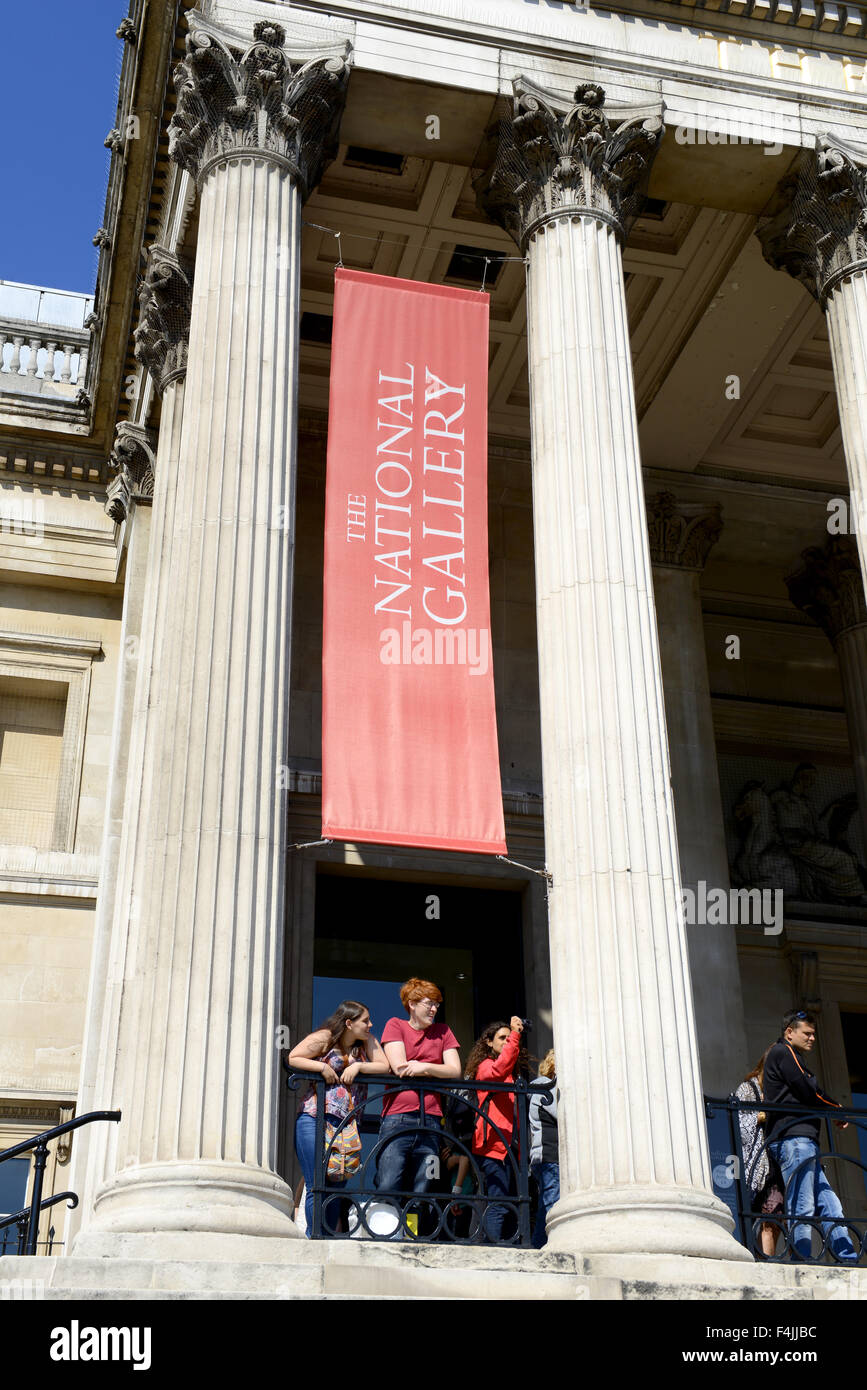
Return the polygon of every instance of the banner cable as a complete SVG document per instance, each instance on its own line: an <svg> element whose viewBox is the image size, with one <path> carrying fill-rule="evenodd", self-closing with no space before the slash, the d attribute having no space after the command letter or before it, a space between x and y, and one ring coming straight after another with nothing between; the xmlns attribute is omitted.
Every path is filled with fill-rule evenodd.
<svg viewBox="0 0 867 1390"><path fill-rule="evenodd" d="M546 869L538 869L521 863L498 853L495 857L503 862L513 865L529 872L545 878L549 884L553 884L553 875Z"/></svg>
<svg viewBox="0 0 867 1390"><path fill-rule="evenodd" d="M302 225L328 233L338 239L338 254L340 254L340 243L339 238L344 234L351 238L380 243L401 246L408 250L420 250L425 248L423 242L416 246L410 245L402 238L394 238L370 235L354 232L342 232L318 223L302 219ZM468 252L462 254L462 259L474 259L492 264L495 259L500 264L508 262L520 262L527 265L529 259L525 256L508 256L497 253L493 256L476 255ZM342 260L338 262L339 268L343 268Z"/></svg>
<svg viewBox="0 0 867 1390"><path fill-rule="evenodd" d="M299 843L287 846L287 850L299 850L304 848L313 847L321 845L330 845L335 842L329 838L325 838L316 841Z"/></svg>

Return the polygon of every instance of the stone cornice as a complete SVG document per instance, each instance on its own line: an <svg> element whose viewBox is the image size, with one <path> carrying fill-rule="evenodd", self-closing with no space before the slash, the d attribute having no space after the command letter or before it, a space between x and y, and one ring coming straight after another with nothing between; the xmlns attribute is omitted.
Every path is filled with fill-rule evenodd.
<svg viewBox="0 0 867 1390"><path fill-rule="evenodd" d="M583 82L575 90L573 102L520 76L513 81L512 113L500 120L492 133L495 142L492 161L475 183L479 204L490 217L505 228L523 250L536 230L555 217L588 217L611 224L622 243L641 206L652 163L663 134L663 102L659 100L605 109L605 92L597 83Z"/></svg>
<svg viewBox="0 0 867 1390"><path fill-rule="evenodd" d="M186 370L192 291L192 269L165 247L155 243L149 250L147 270L139 290L139 321L133 335L135 356L150 374L161 395L170 382L184 375Z"/></svg>
<svg viewBox="0 0 867 1390"><path fill-rule="evenodd" d="M125 421L117 424L115 440L109 463L112 476L108 486L105 511L118 524L127 518L133 501L151 501L153 496L155 452L155 439L153 433L140 425Z"/></svg>
<svg viewBox="0 0 867 1390"><path fill-rule="evenodd" d="M867 608L857 550L850 538L843 536L831 536L824 546L810 547L802 553L803 566L785 580L791 601L821 626L834 646L842 634L852 628L867 623Z"/></svg>
<svg viewBox="0 0 867 1390"><path fill-rule="evenodd" d="M286 36L283 26L266 20L253 25L253 43L243 49L237 46L237 38L194 14L186 41L186 57L175 69L173 80L177 95L177 109L169 125L169 155L200 182L214 165L234 158L256 156L274 161L289 170L304 199L317 183L325 163L336 153L339 122L345 100L349 69L347 44L285 48Z"/></svg>
<svg viewBox="0 0 867 1390"><path fill-rule="evenodd" d="M653 564L699 571L703 569L710 551L723 530L721 503L682 503L669 491L660 491L648 496L646 501L650 550Z"/></svg>
<svg viewBox="0 0 867 1390"><path fill-rule="evenodd" d="M802 282L823 307L840 281L859 271L867 271L867 147L853 145L831 134L817 135L815 151L805 159L799 175L784 181L780 191L785 203L782 211L758 231L765 259L776 269L783 269Z"/></svg>

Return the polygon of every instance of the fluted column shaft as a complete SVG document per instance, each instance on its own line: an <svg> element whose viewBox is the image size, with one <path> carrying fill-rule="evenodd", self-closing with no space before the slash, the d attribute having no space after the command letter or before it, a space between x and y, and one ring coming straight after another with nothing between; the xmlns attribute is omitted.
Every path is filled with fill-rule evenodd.
<svg viewBox="0 0 867 1390"><path fill-rule="evenodd" d="M166 553L174 521L185 384L182 374L165 386L155 458L152 506L133 508L126 566L121 668L111 756L112 775L103 844L101 877L94 929L94 949L85 1027L80 1088L80 1109L109 1108L113 1097L125 1094L120 1076L119 1021L127 959L135 949L135 920L130 910L134 873L141 870L143 807L149 798L143 780L143 758L147 724L159 702L167 699L155 659L157 617L163 626L171 608L159 591L171 585ZM82 1199L76 1215L86 1226L95 1191L113 1166L118 1133L112 1125L84 1127L76 1137L72 1186Z"/></svg>
<svg viewBox="0 0 867 1390"><path fill-rule="evenodd" d="M867 623L846 629L838 638L835 646L843 690L850 745L852 755L858 805L863 826L867 826Z"/></svg>
<svg viewBox="0 0 867 1390"><path fill-rule="evenodd" d="M689 519L671 498L676 517L684 517L688 548L694 552L678 562L676 556L664 556L654 542L665 523L659 515L671 495L659 493L649 500L651 511L659 517L660 526L651 528L654 597L662 667L666 719L682 883L698 897L698 882L727 891L731 885L719 780L701 605L701 568L722 524L711 507ZM745 1024L735 926L687 922L686 928L703 1088L708 1095L727 1095L747 1069Z"/></svg>
<svg viewBox="0 0 867 1390"><path fill-rule="evenodd" d="M294 494L300 226L300 194L288 169L267 157L225 159L210 168L203 181L177 498L155 644L160 684L168 693L147 730L143 777L151 789L143 832L144 872L136 887L137 949L126 969L119 1042L127 1088L116 1158L118 1171L97 1195L95 1223L122 1230L185 1229L291 1235L292 1194L274 1172L279 1055L274 1042L278 1013L284 904L284 804L276 774L287 746Z"/></svg>
<svg viewBox="0 0 867 1390"><path fill-rule="evenodd" d="M679 916L679 875L620 250L611 226L584 216L546 222L528 246L528 328L533 445L535 545L546 846L551 873L550 925L555 1047L560 1088L561 1199L548 1224L554 1247L734 1255L726 1234L731 1223L712 1194L686 948Z"/></svg>
<svg viewBox="0 0 867 1390"><path fill-rule="evenodd" d="M499 124L495 159L476 186L483 205L526 250L538 641L546 851L552 882L549 900L554 1039L559 1090L560 1198L547 1219L551 1247L576 1251L674 1253L744 1258L731 1236L732 1218L712 1193L685 937L680 915L680 885L620 244L641 200L663 125L659 104L606 109L603 89L584 82L571 100L518 77L512 118Z"/></svg>
<svg viewBox="0 0 867 1390"><path fill-rule="evenodd" d="M826 311L837 400L850 489L850 507L856 533L862 576L867 587L867 271L860 269L836 286L827 298Z"/></svg>

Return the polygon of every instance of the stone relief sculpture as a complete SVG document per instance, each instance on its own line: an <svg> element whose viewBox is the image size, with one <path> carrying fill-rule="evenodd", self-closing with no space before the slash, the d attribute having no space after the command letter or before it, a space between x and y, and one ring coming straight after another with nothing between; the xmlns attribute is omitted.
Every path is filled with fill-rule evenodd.
<svg viewBox="0 0 867 1390"><path fill-rule="evenodd" d="M800 763L789 779L769 793L764 782L750 781L742 787L732 810L741 845L732 864L733 879L741 886L760 888L782 888L789 897L800 900L862 906L867 905L867 869L858 859L847 838L849 825L858 808L854 793L837 797L818 814L812 796L818 773L814 764Z"/></svg>

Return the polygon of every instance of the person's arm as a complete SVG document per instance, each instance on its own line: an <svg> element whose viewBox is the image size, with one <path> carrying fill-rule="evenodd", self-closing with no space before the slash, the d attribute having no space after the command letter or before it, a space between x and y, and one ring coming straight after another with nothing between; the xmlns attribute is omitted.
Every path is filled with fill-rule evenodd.
<svg viewBox="0 0 867 1390"><path fill-rule="evenodd" d="M372 1075L385 1074L390 1070L389 1061L378 1040L370 1035L365 1043L365 1053L368 1060L354 1062L345 1068L340 1079L344 1085L350 1085L359 1074Z"/></svg>
<svg viewBox="0 0 867 1390"><path fill-rule="evenodd" d="M498 1056L489 1060L485 1067L485 1080L505 1081L511 1079L514 1066L520 1049L521 1032L513 1027L512 1031L501 1052Z"/></svg>
<svg viewBox="0 0 867 1390"><path fill-rule="evenodd" d="M786 1043L783 1050L780 1054L778 1060L779 1071L791 1091L804 1104L814 1106L820 1102L834 1108L841 1108L838 1102L826 1094L819 1091L815 1077L809 1076L798 1060L795 1049Z"/></svg>
<svg viewBox="0 0 867 1390"><path fill-rule="evenodd" d="M338 1077L332 1067L326 1062L319 1060L329 1041L330 1036L326 1030L318 1030L308 1035L291 1050L288 1060L290 1066L306 1071L320 1072L330 1086L338 1083Z"/></svg>
<svg viewBox="0 0 867 1390"><path fill-rule="evenodd" d="M425 1077L449 1079L459 1079L462 1075L459 1051L453 1048L448 1048L443 1055L443 1062L439 1064L430 1062L416 1061L404 1061L403 1068L398 1074L404 1077Z"/></svg>
<svg viewBox="0 0 867 1390"><path fill-rule="evenodd" d="M385 1042L383 1046L385 1056L393 1073L398 1076L402 1076L407 1064L405 1046L402 1040Z"/></svg>

